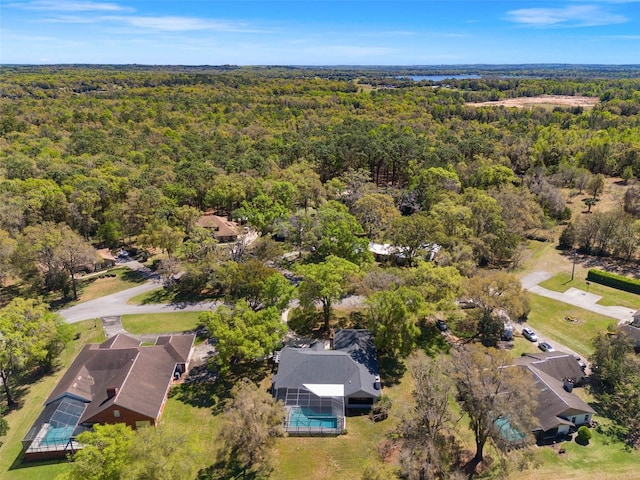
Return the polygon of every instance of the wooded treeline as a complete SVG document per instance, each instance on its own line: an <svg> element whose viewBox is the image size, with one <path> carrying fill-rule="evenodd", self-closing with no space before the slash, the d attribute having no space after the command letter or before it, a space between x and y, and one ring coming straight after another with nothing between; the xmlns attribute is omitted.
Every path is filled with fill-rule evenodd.
<svg viewBox="0 0 640 480"><path fill-rule="evenodd" d="M202 249L195 222L201 210L245 217L263 233L287 231L298 247L315 247L330 234L329 219L347 213L355 216L358 225L340 224L356 234L405 246L416 240L400 236L408 230L428 232L428 240L443 245L441 261L469 274L477 264L512 262L526 233L568 219L566 188L598 197L599 174L634 180L640 172L640 78L608 78L586 70L583 77L570 68L563 79L557 69L552 78L498 77L417 83L395 78L399 72L288 68L211 68L3 67L0 79L0 236L2 253L0 275L28 276L24 255L15 261L16 242L27 242L42 223L67 224L85 239L113 247L131 237L191 259ZM599 95L600 101L591 111L578 107L533 108L471 107L464 102L543 94ZM634 242L610 249L621 242L594 242L582 248L633 259L637 252L637 231L632 229ZM638 189L632 189L625 202L630 227L638 216ZM313 228L304 229L305 212L325 205L324 225L313 212ZM393 88L375 88L376 78L393 83ZM313 229L315 239L300 234Z"/></svg>

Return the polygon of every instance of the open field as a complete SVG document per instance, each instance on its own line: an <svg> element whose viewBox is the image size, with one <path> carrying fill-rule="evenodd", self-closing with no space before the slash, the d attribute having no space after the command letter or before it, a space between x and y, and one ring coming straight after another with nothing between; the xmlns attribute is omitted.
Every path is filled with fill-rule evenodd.
<svg viewBox="0 0 640 480"><path fill-rule="evenodd" d="M133 334L156 334L173 333L196 330L198 323L198 318L201 312L171 312L173 313L151 314L135 314L122 316L122 323L125 330Z"/></svg>
<svg viewBox="0 0 640 480"><path fill-rule="evenodd" d="M479 102L471 102L466 104L469 106L500 106L522 108L534 106L560 106L573 107L592 108L601 100L597 97L570 96L560 95L539 95L541 96L511 98L497 101Z"/></svg>

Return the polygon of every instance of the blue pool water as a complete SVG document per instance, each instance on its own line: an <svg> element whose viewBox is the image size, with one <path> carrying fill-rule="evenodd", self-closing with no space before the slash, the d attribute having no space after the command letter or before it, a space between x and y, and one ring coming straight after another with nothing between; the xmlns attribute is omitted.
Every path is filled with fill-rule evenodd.
<svg viewBox="0 0 640 480"><path fill-rule="evenodd" d="M74 430L75 426L67 426L63 427L52 427L48 430L46 435L40 444L42 446L63 445L67 444Z"/></svg>
<svg viewBox="0 0 640 480"><path fill-rule="evenodd" d="M337 417L328 415L318 414L312 410L307 408L296 407L291 409L289 420L289 427L312 427L337 428L338 420L337 422Z"/></svg>

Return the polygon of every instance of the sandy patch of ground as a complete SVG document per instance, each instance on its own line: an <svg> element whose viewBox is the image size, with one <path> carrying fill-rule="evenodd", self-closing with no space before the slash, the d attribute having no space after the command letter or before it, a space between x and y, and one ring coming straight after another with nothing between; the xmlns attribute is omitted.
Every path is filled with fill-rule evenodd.
<svg viewBox="0 0 640 480"><path fill-rule="evenodd" d="M498 101L478 102L471 102L466 104L470 106L501 106L522 108L534 105L553 105L575 107L591 108L599 102L599 97L574 96L554 95L540 95L542 96L512 98Z"/></svg>

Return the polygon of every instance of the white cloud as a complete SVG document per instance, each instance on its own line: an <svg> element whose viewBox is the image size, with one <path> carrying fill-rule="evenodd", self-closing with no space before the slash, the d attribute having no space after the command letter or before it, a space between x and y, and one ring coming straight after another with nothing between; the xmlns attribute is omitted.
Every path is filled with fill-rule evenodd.
<svg viewBox="0 0 640 480"><path fill-rule="evenodd" d="M622 15L610 13L595 5L577 5L560 8L531 8L514 10L507 12L508 19L514 22L536 27L557 26L570 26L575 27L596 26L623 23L628 19Z"/></svg>
<svg viewBox="0 0 640 480"><path fill-rule="evenodd" d="M134 27L155 31L170 32L200 31L205 30L209 31L228 32L257 33L267 33L267 32L251 29L248 25L237 22L229 22L212 19L206 19L194 17L164 16L114 16L112 17L102 17L102 20L106 20L120 23Z"/></svg>
<svg viewBox="0 0 640 480"><path fill-rule="evenodd" d="M36 0L36 1L21 3L11 3L6 6L28 10L48 11L67 12L89 12L93 11L110 12L129 12L134 10L114 3L87 1L78 1Z"/></svg>

